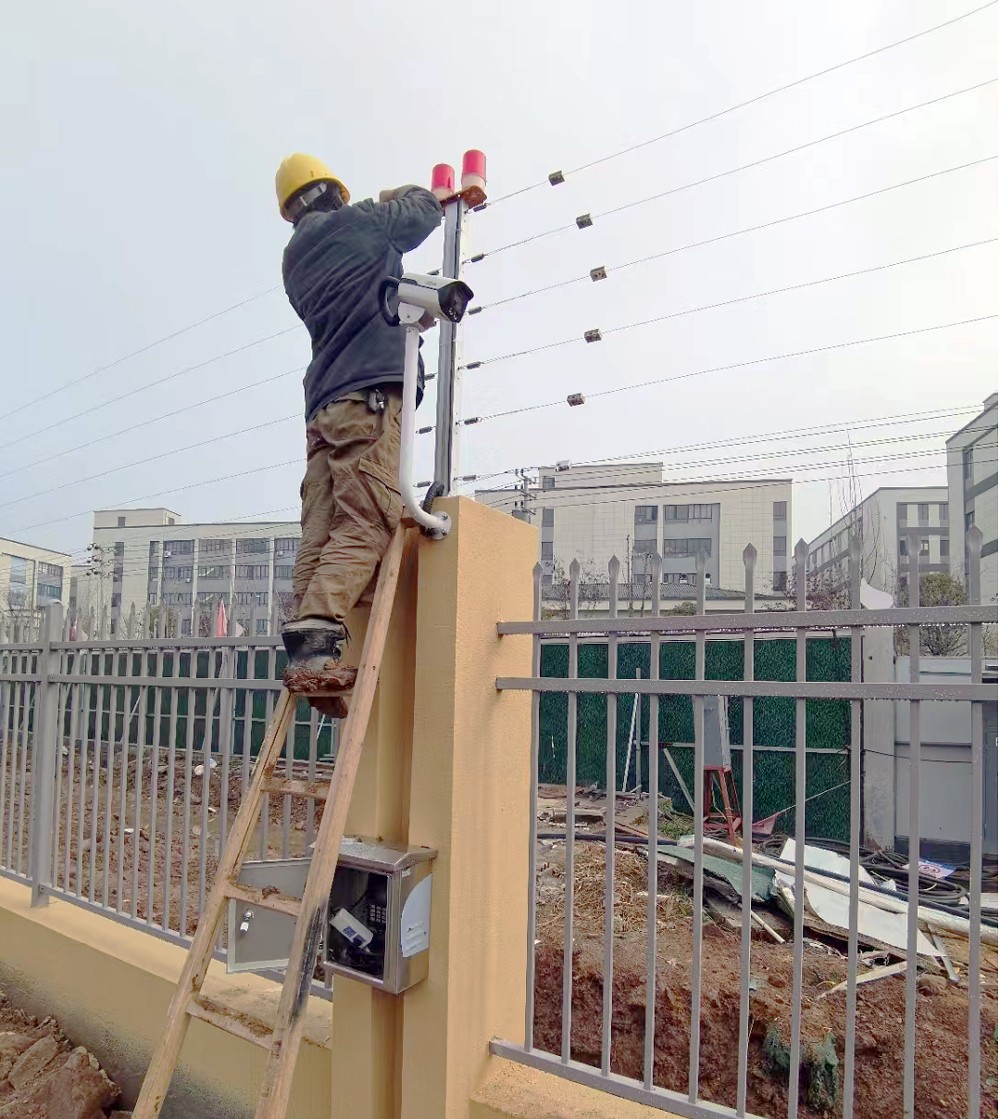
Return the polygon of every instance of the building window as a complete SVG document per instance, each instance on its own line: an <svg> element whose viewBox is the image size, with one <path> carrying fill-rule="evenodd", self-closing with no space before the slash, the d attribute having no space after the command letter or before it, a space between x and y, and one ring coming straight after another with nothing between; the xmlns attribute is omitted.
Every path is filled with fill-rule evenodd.
<svg viewBox="0 0 1000 1119"><path fill-rule="evenodd" d="M235 575L237 579L245 579L249 580L268 579L270 570L268 564L258 565L238 564L235 568Z"/></svg>
<svg viewBox="0 0 1000 1119"><path fill-rule="evenodd" d="M164 605L175 606L190 606L192 602L192 596L191 592L169 592L163 594L162 601Z"/></svg>
<svg viewBox="0 0 1000 1119"><path fill-rule="evenodd" d="M276 565L274 569L274 576L275 580L289 580L292 578L293 570L293 565Z"/></svg>
<svg viewBox="0 0 1000 1119"><path fill-rule="evenodd" d="M773 556L787 556L787 538L784 536L775 536L773 539Z"/></svg>
<svg viewBox="0 0 1000 1119"><path fill-rule="evenodd" d="M971 479L973 474L973 448L964 448L962 453L963 475L963 479L967 481Z"/></svg>
<svg viewBox="0 0 1000 1119"><path fill-rule="evenodd" d="M787 501L777 501L773 503L773 519L777 521L783 521L787 520Z"/></svg>
<svg viewBox="0 0 1000 1119"><path fill-rule="evenodd" d="M183 566L165 567L163 571L164 580L191 581L193 577L193 567L189 565Z"/></svg>
<svg viewBox="0 0 1000 1119"><path fill-rule="evenodd" d="M121 604L122 597L120 593L113 593L111 597L111 605L112 609L120 608Z"/></svg>
<svg viewBox="0 0 1000 1119"><path fill-rule="evenodd" d="M635 507L634 516L635 525L644 524L655 524L657 520L657 507L655 506L639 506Z"/></svg>
<svg viewBox="0 0 1000 1119"><path fill-rule="evenodd" d="M37 594L39 598L47 598L56 599L60 597L61 593L61 586L45 584L40 584L37 589Z"/></svg>
<svg viewBox="0 0 1000 1119"><path fill-rule="evenodd" d="M711 550L712 542L711 538L686 538L682 539L664 539L664 556L696 556L702 552L706 557L711 557Z"/></svg>
<svg viewBox="0 0 1000 1119"><path fill-rule="evenodd" d="M231 550L231 541L226 539L215 538L213 539L203 539L199 541L198 546L199 554L228 554Z"/></svg>
<svg viewBox="0 0 1000 1119"><path fill-rule="evenodd" d="M209 566L199 566L198 571L198 577L201 579L211 579L228 580L230 568L225 565L211 565Z"/></svg>
<svg viewBox="0 0 1000 1119"><path fill-rule="evenodd" d="M188 617L181 619L181 636L192 636L192 620Z"/></svg>
<svg viewBox="0 0 1000 1119"><path fill-rule="evenodd" d="M235 600L237 605L245 606L250 605L267 606L268 602L268 592L239 591L235 595Z"/></svg>
<svg viewBox="0 0 1000 1119"><path fill-rule="evenodd" d="M62 566L42 562L38 562L37 568L39 575L53 576L62 578L63 570Z"/></svg>
<svg viewBox="0 0 1000 1119"><path fill-rule="evenodd" d="M908 554L907 538L903 537L899 539L899 557L906 557Z"/></svg>
<svg viewBox="0 0 1000 1119"><path fill-rule="evenodd" d="M662 582L666 584L679 585L693 585L695 582L695 575L686 573L669 572L663 574Z"/></svg>
<svg viewBox="0 0 1000 1119"><path fill-rule="evenodd" d="M155 606L157 601L157 596L156 592L150 592L147 596L147 601L149 605Z"/></svg>
<svg viewBox="0 0 1000 1119"><path fill-rule="evenodd" d="M930 543L929 538L921 538L920 541L919 552L919 556L923 558L929 557L930 553Z"/></svg>
<svg viewBox="0 0 1000 1119"><path fill-rule="evenodd" d="M122 563L116 562L113 569L113 580L119 583L123 580L124 568Z"/></svg>
<svg viewBox="0 0 1000 1119"><path fill-rule="evenodd" d="M125 527L126 523L126 516L117 516L117 527L122 528L120 527Z"/></svg>
<svg viewBox="0 0 1000 1119"><path fill-rule="evenodd" d="M11 583L26 584L27 580L27 569L28 561L22 557L14 556L10 556L10 569L9 579Z"/></svg>
<svg viewBox="0 0 1000 1119"><path fill-rule="evenodd" d="M905 503L897 503L896 507L897 511L897 521L902 525L906 525L908 518L908 505Z"/></svg>
<svg viewBox="0 0 1000 1119"><path fill-rule="evenodd" d="M772 589L776 592L784 592L787 588L787 577L788 573L784 571L774 571L772 581Z"/></svg>
<svg viewBox="0 0 1000 1119"><path fill-rule="evenodd" d="M549 541L543 541L541 544L541 560L553 560L553 542Z"/></svg>
<svg viewBox="0 0 1000 1119"><path fill-rule="evenodd" d="M299 544L299 538L294 537L290 538L274 538L275 553L278 555L287 554L293 554L297 552Z"/></svg>
<svg viewBox="0 0 1000 1119"><path fill-rule="evenodd" d="M654 537L649 539L636 539L634 542L633 553L637 555L652 555L656 553L657 549L657 541Z"/></svg>
<svg viewBox="0 0 1000 1119"><path fill-rule="evenodd" d="M924 526L929 524L929 504L925 503L921 503L917 505L918 515L918 521L919 525Z"/></svg>
<svg viewBox="0 0 1000 1119"><path fill-rule="evenodd" d="M267 538L250 538L248 539L237 539L236 544L236 551L239 553L255 553L253 554L268 553L270 546L270 540Z"/></svg>
<svg viewBox="0 0 1000 1119"><path fill-rule="evenodd" d="M258 618L256 621L256 634L260 636L268 634L269 622L268 618Z"/></svg>
<svg viewBox="0 0 1000 1119"><path fill-rule="evenodd" d="M158 579L159 571L158 567L153 566L148 568L148 578L150 582L154 582Z"/></svg>
<svg viewBox="0 0 1000 1119"><path fill-rule="evenodd" d="M194 539L189 540L180 540L164 541L164 556L191 555L194 553Z"/></svg>
<svg viewBox="0 0 1000 1119"><path fill-rule="evenodd" d="M151 559L159 554L159 541L155 540L151 540L149 543L149 553Z"/></svg>
<svg viewBox="0 0 1000 1119"><path fill-rule="evenodd" d="M172 527L175 523L175 518L173 517L168 517L167 520L167 524Z"/></svg>
<svg viewBox="0 0 1000 1119"><path fill-rule="evenodd" d="M711 520L713 517L713 504L693 504L689 506L689 520Z"/></svg>
<svg viewBox="0 0 1000 1119"><path fill-rule="evenodd" d="M543 475L541 478L541 488L543 491L555 489L555 479L554 475Z"/></svg>
<svg viewBox="0 0 1000 1119"><path fill-rule="evenodd" d="M542 521L541 523L543 528L554 528L554 508L546 508L542 510Z"/></svg>
<svg viewBox="0 0 1000 1119"><path fill-rule="evenodd" d="M114 555L117 557L124 557L125 546L123 541L116 541L114 545Z"/></svg>
<svg viewBox="0 0 1000 1119"><path fill-rule="evenodd" d="M947 502L939 504L939 522L941 526L947 526L949 521L949 504Z"/></svg>
<svg viewBox="0 0 1000 1119"><path fill-rule="evenodd" d="M686 505L664 505L664 519L668 521L687 522L689 518L688 511L689 507Z"/></svg>
<svg viewBox="0 0 1000 1119"><path fill-rule="evenodd" d="M970 510L965 512L964 523L966 532L974 526L974 511Z"/></svg>
<svg viewBox="0 0 1000 1119"><path fill-rule="evenodd" d="M939 552L941 560L945 560L950 558L950 548L949 537L945 536L940 537Z"/></svg>

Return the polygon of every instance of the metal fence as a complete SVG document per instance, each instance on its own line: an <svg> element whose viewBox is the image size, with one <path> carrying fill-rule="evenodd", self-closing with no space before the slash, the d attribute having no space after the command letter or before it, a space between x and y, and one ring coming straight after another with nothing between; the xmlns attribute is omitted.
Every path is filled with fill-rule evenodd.
<svg viewBox="0 0 1000 1119"><path fill-rule="evenodd" d="M194 932L234 815L249 784L250 771L281 688L284 653L279 637L111 637L106 629L92 640L79 640L76 619L57 606L48 610L41 634L28 641L0 644L0 873L31 883L36 905L58 896L178 943L186 943ZM320 801L265 796L251 856L265 860L306 855L314 839L322 807ZM289 732L282 761L287 775L312 780L331 774L338 729L302 702Z"/></svg>
<svg viewBox="0 0 1000 1119"><path fill-rule="evenodd" d="M860 609L860 545L851 543L850 609L807 610L804 541L795 548L796 609L786 612L754 611L754 548L745 550L746 590L743 614L705 616L703 578L695 616L662 616L657 596L660 558L654 557L652 617L618 617L612 589L609 618L579 617L578 565L574 565L568 619L542 619L540 567L536 569L534 621L501 622L498 633L533 635L532 676L497 680L498 688L532 692L533 748L538 751L541 697L566 695L566 817L561 916L539 923L538 759L533 756L524 1040L494 1041L493 1053L632 1100L690 1117L759 1115L750 1102L774 1115L818 1114L803 1067L807 1046L803 1034L804 966L814 970L818 950L806 934L805 888L817 879L817 868L805 863L809 709L831 701L849 706L850 870L839 890L848 897L843 1024L822 1056L824 1074L834 1081L820 1111L854 1115L859 1057L872 1042L859 1036L859 913L872 903L905 915L904 969L900 1050L883 1054L883 1071L902 1068L902 1115L915 1113L918 1062L930 1059L926 1028L917 1031L918 1009L925 1028L929 1017L918 982L918 937L921 927L957 929L968 937L967 1030L967 1090L962 1105L949 1113L980 1117L982 1046L995 1044L993 1030L982 1037L981 943L996 940L996 928L981 925L983 705L997 700L995 689L982 683L984 624L997 622L996 606L978 606L981 535L974 527L968 534L969 606L919 607L918 540L910 541L908 606L883 610ZM742 707L741 817L755 819L755 700L780 696L794 703L794 858L786 863L763 856L749 843L727 848L708 834L700 811L695 813L690 921L664 926L659 907L660 798L648 798L648 837L630 848L646 854L644 920L639 939L625 944L617 908L624 888L616 879L616 844L621 841L609 803L602 836L585 835L603 847L603 892L590 881L585 905L604 912L589 945L598 973L585 975L585 936L576 934L586 914L575 898L583 846L576 799L580 697L605 696L605 790L619 787L618 707L637 693L649 697L651 737L655 737L663 697L685 697L693 712L695 796L704 787L706 696L735 697ZM972 704L973 733L968 916L958 916L921 904L918 859L910 859L905 893L894 900L861 880L862 705L869 701L908 705L910 761L908 834L921 835L921 708L931 701L964 701ZM759 1036L761 945L754 936L753 868L769 864L783 870L792 886L794 909L786 964L792 979L784 1000L785 1022L776 1035ZM710 854L726 856L741 873L738 950L734 941L735 974L722 989L716 975L718 938L706 935L704 871ZM969 684L920 683L920 627L959 625L967 631L972 670ZM861 646L865 633L888 628L909 638L909 681L865 681ZM806 660L807 639L822 632L844 635L851 648L849 681L810 680ZM791 633L795 650L794 680L760 679L755 673L755 641ZM743 640L742 679L706 679L706 641L711 633ZM695 644L693 679L660 678L660 645L682 634ZM751 1066L768 1048L782 1084L766 1107L749 1091ZM617 679L617 655L622 641L648 643L650 679ZM605 678L586 678L578 672L583 638L605 639L609 665ZM566 679L541 675L542 640L566 640L570 651ZM546 1046L535 1043L542 1012L535 995L546 983ZM680 987L669 980L687 943L692 961ZM649 788L658 789L659 749L648 752ZM630 970L626 953L644 942L646 963ZM716 1064L727 1061L735 1083L720 1089ZM664 1049L679 1039L686 1054L667 1060ZM618 582L619 563L613 559L608 570L612 587ZM832 1001L824 1013L833 1021Z"/></svg>

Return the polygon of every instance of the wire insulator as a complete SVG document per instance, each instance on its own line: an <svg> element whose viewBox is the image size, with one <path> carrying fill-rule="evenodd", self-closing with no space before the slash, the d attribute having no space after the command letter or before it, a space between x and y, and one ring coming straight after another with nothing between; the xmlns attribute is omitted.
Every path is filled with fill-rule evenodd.
<svg viewBox="0 0 1000 1119"><path fill-rule="evenodd" d="M586 399L583 393L574 393L568 395L566 399L569 406L573 407L585 404Z"/></svg>
<svg viewBox="0 0 1000 1119"><path fill-rule="evenodd" d="M605 266L598 266L598 267L591 269L589 274L592 281L596 282L607 278L607 271Z"/></svg>
<svg viewBox="0 0 1000 1119"><path fill-rule="evenodd" d="M423 427L424 428L417 429L417 434L420 435L431 433L434 430L433 426Z"/></svg>
<svg viewBox="0 0 1000 1119"><path fill-rule="evenodd" d="M602 335L600 330L596 328L585 331L584 340L588 343L598 342L602 340Z"/></svg>
<svg viewBox="0 0 1000 1119"><path fill-rule="evenodd" d="M468 426L480 423L482 421L483 417L476 416L467 418L462 421L464 425Z"/></svg>
<svg viewBox="0 0 1000 1119"><path fill-rule="evenodd" d="M467 370L473 370L478 368L482 365L482 361L477 361L466 364L464 368Z"/></svg>
<svg viewBox="0 0 1000 1119"><path fill-rule="evenodd" d="M586 213L579 216L574 220L578 228L583 229L593 226L593 219L590 213Z"/></svg>
<svg viewBox="0 0 1000 1119"><path fill-rule="evenodd" d="M486 254L483 252L471 256L467 263L476 263L480 262L484 259Z"/></svg>
<svg viewBox="0 0 1000 1119"><path fill-rule="evenodd" d="M557 186L565 183L565 174L561 171L554 171L548 175L548 181L551 186Z"/></svg>
<svg viewBox="0 0 1000 1119"><path fill-rule="evenodd" d="M477 307L470 308L467 313L469 316L478 314L482 312L483 308L482 306L475 306Z"/></svg>

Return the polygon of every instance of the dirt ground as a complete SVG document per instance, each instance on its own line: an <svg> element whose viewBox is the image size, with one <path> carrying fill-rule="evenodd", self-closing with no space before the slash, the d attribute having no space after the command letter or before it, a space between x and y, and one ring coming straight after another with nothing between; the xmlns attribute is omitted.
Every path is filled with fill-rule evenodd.
<svg viewBox="0 0 1000 1119"><path fill-rule="evenodd" d="M674 1091L687 1092L693 925L689 882L661 868L659 890L668 896L658 904L657 985L653 1082ZM791 1032L792 948L755 935L752 942L747 1108L755 1114L785 1118L788 1094L787 1050ZM922 1119L952 1119L965 1114L968 1067L966 1050L968 991L965 979L952 986L944 975L925 975L918 979L916 1083L916 1115ZM642 1079L646 994L646 861L639 853L617 851L611 1071ZM807 939L803 970L802 1035L803 1066L800 1077L800 1115L809 1116L839 1115L846 1011L845 992L819 997L846 977L846 960L835 948ZM706 919L703 932L700 1055L700 1089L703 1099L735 1107L741 982L740 933ZM571 1049L574 1060L600 1066L603 984L604 844L578 843L576 853ZM905 981L901 975L858 987L855 1099L855 1119L882 1119L902 1113L902 1071ZM556 1054L561 1047L564 915L560 874L561 844L553 844L541 855L536 966L535 1045ZM994 952L992 977L984 976L982 1023L982 1116L997 1115L997 990Z"/></svg>
<svg viewBox="0 0 1000 1119"><path fill-rule="evenodd" d="M105 1074L94 1057L81 1047L73 1048L52 1017L41 1020L28 1016L9 1003L0 991L0 1119L97 1119L110 1113L120 1094L119 1088ZM127 1119L127 1112L115 1112L116 1119Z"/></svg>

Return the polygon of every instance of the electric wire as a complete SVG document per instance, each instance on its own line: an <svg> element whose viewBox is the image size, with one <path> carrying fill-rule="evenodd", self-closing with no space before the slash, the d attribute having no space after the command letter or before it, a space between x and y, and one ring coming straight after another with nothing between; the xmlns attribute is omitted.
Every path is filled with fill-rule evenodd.
<svg viewBox="0 0 1000 1119"><path fill-rule="evenodd" d="M206 367L216 362L235 355L299 329L297 324L254 340L194 364L179 369L146 384L140 385L128 391L58 420L44 427L22 435L6 443L0 445L0 452L75 420L94 413L110 405L135 396L150 389L169 382L189 373Z"/></svg>
<svg viewBox="0 0 1000 1119"><path fill-rule="evenodd" d="M602 337L706 311L719 309L737 304L865 275L872 274L945 256L949 254L996 243L997 236L958 245L908 258L785 286L761 292L756 292L709 304L668 313L600 330ZM473 370L500 362L576 343L587 342L587 338L581 334L568 338L527 349L467 363L463 368Z"/></svg>
<svg viewBox="0 0 1000 1119"><path fill-rule="evenodd" d="M29 407L46 401L72 387L85 382L98 375L180 336L279 290L279 287L275 286L245 298L225 308L178 329L94 369L42 395L15 407L7 412L8 416L15 415Z"/></svg>
<svg viewBox="0 0 1000 1119"><path fill-rule="evenodd" d="M607 275L661 259L692 249L719 243L735 237L775 227L785 223L812 216L961 171L996 161L998 155L994 154L979 159L933 172L848 198L751 226L727 232L710 238L688 243L619 264L605 267ZM476 314L515 302L593 279L589 272L503 298L470 309L469 314Z"/></svg>
<svg viewBox="0 0 1000 1119"><path fill-rule="evenodd" d="M303 372L307 368L303 366L284 371L255 382L240 385L224 393L195 402L169 412L160 413L110 433L92 439L84 443L53 451L40 458L7 471L0 474L0 479L7 478L39 465L46 465L56 459L77 451L82 450L162 421L196 409L211 403L215 403L236 395L241 395L254 388L281 380L290 375Z"/></svg>
<svg viewBox="0 0 1000 1119"><path fill-rule="evenodd" d="M855 133L864 129L987 87L996 84L998 78L992 78L862 122L836 131L770 155L668 189L591 215L593 223L602 218L616 215L657 200L749 170L806 150L831 140ZM479 263L485 259L570 229L591 227L580 227L575 220L477 254L462 262L466 264Z"/></svg>
<svg viewBox="0 0 1000 1119"><path fill-rule="evenodd" d="M997 320L996 313L956 321L840 342L817 347L769 355L754 359L699 369L688 372L615 387L586 394L587 401L616 394L717 373L746 368L775 361L836 351L852 347L916 336L978 323ZM542 402L479 416L471 417L458 421L466 426L560 406L566 406L566 397L558 400Z"/></svg>
<svg viewBox="0 0 1000 1119"><path fill-rule="evenodd" d="M656 136L580 165L565 173L570 175L577 174L652 145L761 102L771 97L919 39L965 20L996 5L997 0L991 1L938 24L796 79ZM526 185L490 201L476 209L485 209L534 190L549 183L548 178Z"/></svg>

